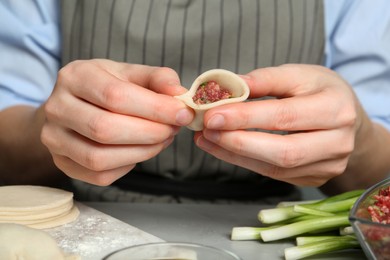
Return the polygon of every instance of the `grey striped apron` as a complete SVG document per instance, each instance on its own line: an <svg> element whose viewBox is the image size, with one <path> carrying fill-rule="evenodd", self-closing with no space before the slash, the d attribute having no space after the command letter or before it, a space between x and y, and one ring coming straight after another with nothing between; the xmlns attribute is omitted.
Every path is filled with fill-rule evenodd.
<svg viewBox="0 0 390 260"><path fill-rule="evenodd" d="M61 4L63 45L62 64L78 59L105 58L117 61L170 67L177 71L183 85L189 87L191 83L200 73L213 68L222 68L244 74L256 68L279 65L286 63L300 63L321 64L323 55L324 41L324 21L322 1L315 0L150 0L63 0ZM264 197L279 196L292 191L290 186L264 177L260 175L219 160L197 148L193 142L193 131L183 128L172 145L156 157L137 165L133 173L127 175L117 182L114 187L97 187L75 181L75 185L81 198L90 200L163 201L182 201L188 198L204 200L219 199L225 200L246 199L260 199ZM173 192L174 196L166 195L167 191Z"/></svg>

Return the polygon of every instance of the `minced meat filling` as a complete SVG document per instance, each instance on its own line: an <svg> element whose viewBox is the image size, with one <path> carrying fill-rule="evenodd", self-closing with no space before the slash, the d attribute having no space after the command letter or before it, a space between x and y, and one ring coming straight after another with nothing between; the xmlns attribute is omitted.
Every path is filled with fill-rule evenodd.
<svg viewBox="0 0 390 260"><path fill-rule="evenodd" d="M227 90L220 86L217 82L213 81L207 81L209 82L202 83L198 88L193 98L194 103L199 104L207 104L215 102L223 99L227 99L232 97L232 94Z"/></svg>
<svg viewBox="0 0 390 260"><path fill-rule="evenodd" d="M388 187L380 190L377 195L374 196L375 201L374 204L368 207L368 210L371 216L372 221L381 223L386 224L390 224L390 186Z"/></svg>

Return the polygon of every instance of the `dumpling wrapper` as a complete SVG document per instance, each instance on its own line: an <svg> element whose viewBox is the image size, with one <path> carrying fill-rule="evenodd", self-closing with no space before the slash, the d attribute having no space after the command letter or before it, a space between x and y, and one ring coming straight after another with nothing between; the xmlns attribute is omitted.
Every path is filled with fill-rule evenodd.
<svg viewBox="0 0 390 260"><path fill-rule="evenodd" d="M236 74L230 71L222 69L214 69L205 72L198 76L192 84L191 88L185 93L181 95L175 97L181 100L195 111L195 115L194 119L187 127L192 130L197 131L203 130L204 126L204 115L206 111L214 107L226 104L235 103L245 101L249 97L250 91L248 86L244 80ZM229 91L232 95L232 97L227 99L223 99L212 103L204 104L197 104L193 101L193 97L201 83L212 81L217 82L220 86Z"/></svg>
<svg viewBox="0 0 390 260"><path fill-rule="evenodd" d="M70 255L63 252L54 239L49 234L44 231L17 224L9 224L0 224L0 259L15 260L57 260L81 260L81 257L76 255Z"/></svg>

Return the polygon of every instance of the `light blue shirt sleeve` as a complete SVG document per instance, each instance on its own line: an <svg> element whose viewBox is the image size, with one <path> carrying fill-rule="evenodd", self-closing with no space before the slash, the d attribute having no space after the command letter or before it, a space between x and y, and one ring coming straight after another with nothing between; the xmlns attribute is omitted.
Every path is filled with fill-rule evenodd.
<svg viewBox="0 0 390 260"><path fill-rule="evenodd" d="M324 0L325 8L326 41L325 56L325 65L340 74L354 89L360 101L370 117L375 121L380 123L390 130L390 0ZM59 4L57 0L38 0L24 1L0 0L0 110L16 104L27 104L38 106L46 100L52 91L60 65L61 43L59 12Z"/></svg>
<svg viewBox="0 0 390 260"><path fill-rule="evenodd" d="M334 0L325 0L326 29L327 37L325 54L326 66L332 69L342 76L353 88L364 108L372 120L381 124L390 130L390 0L348 0L344 1Z"/></svg>
<svg viewBox="0 0 390 260"><path fill-rule="evenodd" d="M32 1L6 0L0 0L0 110L18 104L25 104L37 106L43 103L51 93L55 82L60 63L60 37L58 7L57 0L36 0Z"/></svg>

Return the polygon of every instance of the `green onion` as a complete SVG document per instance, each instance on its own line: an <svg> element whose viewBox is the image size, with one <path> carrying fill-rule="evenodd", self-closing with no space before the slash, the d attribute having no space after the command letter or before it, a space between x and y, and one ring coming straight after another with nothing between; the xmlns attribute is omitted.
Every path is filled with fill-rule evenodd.
<svg viewBox="0 0 390 260"><path fill-rule="evenodd" d="M284 207L279 207L267 209L260 210L258 214L258 218L261 222L265 224L269 224L276 223L307 214L308 212L312 212L313 215L317 215L319 214L323 216L325 213L319 211L334 213L338 212L349 211L352 206L357 199L365 190L355 190L353 191L347 192L327 198L309 203L299 203Z"/></svg>
<svg viewBox="0 0 390 260"><path fill-rule="evenodd" d="M352 227L353 226L349 226L345 227L340 227L340 231L339 229L340 235L354 235L354 231Z"/></svg>
<svg viewBox="0 0 390 260"><path fill-rule="evenodd" d="M299 205L295 205L294 207L294 211L296 212L303 213L311 215L320 216L332 216L335 214L329 212L318 210L312 208Z"/></svg>
<svg viewBox="0 0 390 260"><path fill-rule="evenodd" d="M233 228L231 238L233 240L261 240L265 242L274 241L291 238L296 238L296 246L285 249L285 259L289 260L302 258L349 248L360 248L359 243L355 236L349 221L349 212L352 207L364 190L356 190L319 200L311 201L285 202L279 203L275 208L263 209L258 212L258 220L265 226L259 227L237 227Z"/></svg>
<svg viewBox="0 0 390 260"><path fill-rule="evenodd" d="M289 207L278 208L264 209L259 212L258 217L258 218L262 223L267 224L275 223L303 215L301 214L303 213L295 212L293 206L289 206Z"/></svg>
<svg viewBox="0 0 390 260"><path fill-rule="evenodd" d="M303 201L283 201L279 202L276 206L277 208L284 207L294 206L296 205L309 204L318 202L321 200L305 200Z"/></svg>
<svg viewBox="0 0 390 260"><path fill-rule="evenodd" d="M317 236L302 236L296 237L296 245L299 246L308 244L321 241L328 239L336 239L340 237L341 236L335 235L321 235Z"/></svg>
<svg viewBox="0 0 390 260"><path fill-rule="evenodd" d="M356 238L348 236L342 236L335 238L327 239L303 245L287 248L284 251L286 260L294 260L301 259L307 257L324 253L332 252L338 250L346 249L359 248L360 245Z"/></svg>
<svg viewBox="0 0 390 260"><path fill-rule="evenodd" d="M342 201L350 198L357 197L358 197L363 194L365 190L361 189L359 190L355 190L347 192L346 192L336 195L323 199L322 202L327 203L335 202L338 201Z"/></svg>
<svg viewBox="0 0 390 260"><path fill-rule="evenodd" d="M310 232L332 228L339 229L340 226L346 226L350 224L347 213L346 214L338 215L327 217L320 217L312 219L306 220L301 221L285 225L271 229L262 231L260 233L262 240L266 242L269 241L273 241L291 237Z"/></svg>
<svg viewBox="0 0 390 260"><path fill-rule="evenodd" d="M333 213L337 212L346 211L350 210L351 207L359 197L355 195L355 197L344 199L346 200L334 201L324 201L311 204L293 206L295 207L306 208L306 211L307 210L311 209L325 212L329 212Z"/></svg>
<svg viewBox="0 0 390 260"><path fill-rule="evenodd" d="M260 234L260 232L265 230L274 228L279 226L270 226L266 227L234 227L232 230L231 236L231 240L259 240L261 239Z"/></svg>

